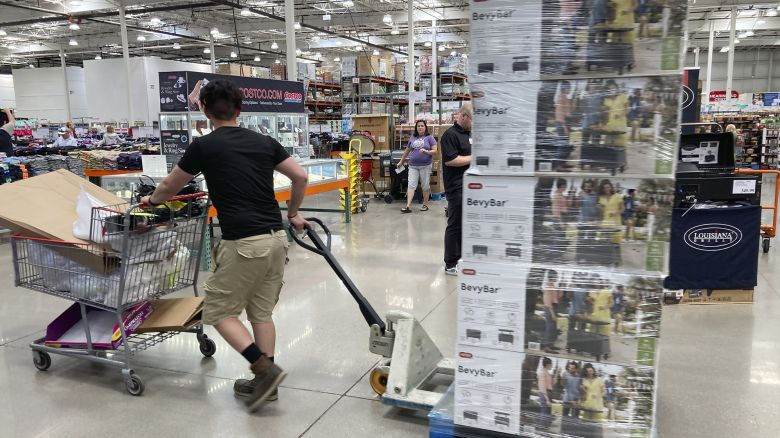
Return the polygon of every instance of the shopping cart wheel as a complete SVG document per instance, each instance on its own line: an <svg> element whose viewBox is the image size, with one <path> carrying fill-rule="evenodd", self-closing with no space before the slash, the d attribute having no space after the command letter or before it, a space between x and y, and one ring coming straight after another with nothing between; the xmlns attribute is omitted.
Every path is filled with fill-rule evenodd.
<svg viewBox="0 0 780 438"><path fill-rule="evenodd" d="M763 253L768 253L770 249L770 241L768 238L764 238L762 244Z"/></svg>
<svg viewBox="0 0 780 438"><path fill-rule="evenodd" d="M367 210L369 202L367 199L363 199L365 200L361 200L360 207L360 211L365 213Z"/></svg>
<svg viewBox="0 0 780 438"><path fill-rule="evenodd" d="M378 367L372 370L370 377L370 383L373 390L380 396L385 394L388 380L388 377L387 373Z"/></svg>
<svg viewBox="0 0 780 438"><path fill-rule="evenodd" d="M33 362L35 366L38 370L44 371L48 369L51 365L51 358L49 354L41 351L33 350Z"/></svg>
<svg viewBox="0 0 780 438"><path fill-rule="evenodd" d="M394 200L393 196L389 194L384 197L384 201L388 204L391 204Z"/></svg>
<svg viewBox="0 0 780 438"><path fill-rule="evenodd" d="M216 350L216 345L214 341L209 338L204 334L199 343L199 348L201 353L206 357L211 357L215 354Z"/></svg>
<svg viewBox="0 0 780 438"><path fill-rule="evenodd" d="M131 372L130 377L126 379L125 383L126 385L126 389L130 394L134 396L138 396L142 395L145 389L144 383L140 377L133 372Z"/></svg>

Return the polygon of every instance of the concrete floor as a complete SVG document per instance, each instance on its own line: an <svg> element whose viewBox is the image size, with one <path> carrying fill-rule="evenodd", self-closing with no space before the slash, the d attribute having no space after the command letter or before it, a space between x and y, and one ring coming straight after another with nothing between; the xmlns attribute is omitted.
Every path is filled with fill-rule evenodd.
<svg viewBox="0 0 780 438"><path fill-rule="evenodd" d="M68 303L59 299L13 287L10 246L0 244L0 381L0 437L164 436L169 438L199 436L334 437L427 437L426 417L384 406L376 400L366 378L377 359L367 350L367 328L351 298L321 258L298 248L291 249L285 287L275 317L278 327L277 362L290 373L280 392L280 401L251 416L232 394L233 378L248 375L247 363L227 346L211 328L207 329L219 346L213 359L203 359L193 335L182 335L137 356L134 369L146 381L146 393L138 399L127 394L117 369L53 355L53 365L46 373L34 369L28 345ZM761 255L759 284L754 305L672 306L664 307L658 397L658 437L767 437L780 435L780 420L775 409L780 385L780 341L777 335L780 294L780 273L772 270L779 257L775 248L769 255ZM400 204L371 203L368 213L356 216L351 226L345 226L335 214L322 214L336 234L334 252L381 316L391 307L409 311L419 318L445 354L451 356L455 347L456 279L444 276L441 267L441 243L444 224L443 203L439 202L429 212L399 215Z"/></svg>

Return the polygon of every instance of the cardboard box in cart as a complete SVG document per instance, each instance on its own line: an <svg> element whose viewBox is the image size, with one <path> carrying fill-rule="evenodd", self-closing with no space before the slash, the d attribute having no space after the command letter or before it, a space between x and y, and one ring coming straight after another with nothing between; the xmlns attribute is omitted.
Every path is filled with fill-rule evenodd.
<svg viewBox="0 0 780 438"><path fill-rule="evenodd" d="M122 199L78 176L65 170L60 170L46 174L0 186L0 228L7 228L20 235L65 242L85 244L90 243L73 236L73 223L77 219L76 206L77 198L82 188L90 195L106 205L113 206L121 206L120 210L126 208L126 202ZM86 250L78 246L64 245L61 254L99 273L109 273L118 267L117 261L104 255Z"/></svg>

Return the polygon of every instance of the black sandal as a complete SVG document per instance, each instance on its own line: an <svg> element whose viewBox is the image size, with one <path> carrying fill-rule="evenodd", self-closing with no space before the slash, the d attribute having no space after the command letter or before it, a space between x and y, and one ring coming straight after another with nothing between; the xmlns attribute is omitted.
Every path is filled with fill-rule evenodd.
<svg viewBox="0 0 780 438"><path fill-rule="evenodd" d="M421 211L428 211L429 209L430 208L426 205L424 205L421 207Z"/></svg>
<svg viewBox="0 0 780 438"><path fill-rule="evenodd" d="M403 214L410 213L413 211L410 208L406 207L402 209L401 208L401 213Z"/></svg>

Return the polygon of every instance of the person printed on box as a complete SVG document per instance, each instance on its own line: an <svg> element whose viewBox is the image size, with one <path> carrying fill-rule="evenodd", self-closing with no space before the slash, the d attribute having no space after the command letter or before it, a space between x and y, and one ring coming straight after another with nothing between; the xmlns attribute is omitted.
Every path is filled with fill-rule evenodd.
<svg viewBox="0 0 780 438"><path fill-rule="evenodd" d="M98 142L98 146L109 146L119 144L121 140L115 130L114 126L110 125L106 127L106 133L104 134L102 139Z"/></svg>
<svg viewBox="0 0 780 438"><path fill-rule="evenodd" d="M591 275L591 282L596 290L589 294L589 298L592 305L592 309L588 319L588 321L592 327L590 331L596 333L606 336L611 335L611 323L613 298L611 289L607 286L602 286L600 277L596 274Z"/></svg>
<svg viewBox="0 0 780 438"><path fill-rule="evenodd" d="M564 227L563 225L564 221L563 215L568 212L568 210L571 205L571 201L565 194L567 186L568 185L566 180L562 178L558 178L556 181L555 190L552 196L551 209L553 220L558 230L562 232Z"/></svg>
<svg viewBox="0 0 780 438"><path fill-rule="evenodd" d="M54 147L77 146L78 144L76 138L72 136L72 131L66 127L61 127L58 131L59 135L58 137L51 146Z"/></svg>
<svg viewBox="0 0 780 438"><path fill-rule="evenodd" d="M574 110L574 104L572 99L569 95L571 88L569 81L561 81L554 102L556 130L556 170L559 171L563 170L567 167L565 161L569 156L571 152L571 147L569 143L569 133L568 118Z"/></svg>
<svg viewBox="0 0 780 438"><path fill-rule="evenodd" d="M445 131L441 138L444 185L448 204L448 214L444 242L444 253L445 273L449 275L457 275L457 265L461 257L462 227L463 177L471 162L471 144L472 106L471 102L465 102L456 115L456 121L454 125Z"/></svg>
<svg viewBox="0 0 780 438"><path fill-rule="evenodd" d="M543 351L552 354L556 353L560 350L553 345L557 337L557 317L556 306L558 302L558 290L557 285L558 275L556 271L552 270L547 270L545 279L542 290L543 294L543 308L545 320L545 328L542 346Z"/></svg>
<svg viewBox="0 0 780 438"><path fill-rule="evenodd" d="M602 117L603 95L603 91L599 82L592 80L587 83L582 100L582 146L599 145L601 137L599 132L593 132L593 128L597 128L600 125Z"/></svg>
<svg viewBox="0 0 780 438"><path fill-rule="evenodd" d="M584 418L593 421L602 421L602 417L604 409L605 384L603 379L598 377L595 369L591 363L586 363L582 370L581 392L582 396L580 406L583 412Z"/></svg>
<svg viewBox="0 0 780 438"><path fill-rule="evenodd" d="M552 365L552 360L546 356L542 360L542 369L538 372L537 381L539 393L540 407L540 413L543 417L543 421L549 424L551 413L552 415L551 406L552 406L551 393L553 389L553 378L550 372Z"/></svg>
<svg viewBox="0 0 780 438"><path fill-rule="evenodd" d="M639 17L639 26L638 37L642 39L647 37L647 30L648 20L649 4L650 0L635 0L636 2L635 15Z"/></svg>
<svg viewBox="0 0 780 438"><path fill-rule="evenodd" d="M569 310L569 331L574 331L583 329L585 324L586 315L588 312L587 305L588 301L587 278L587 273L575 273L575 277L573 279L574 284L571 290L571 300Z"/></svg>
<svg viewBox="0 0 780 438"><path fill-rule="evenodd" d="M612 295L612 308L611 306L612 317L614 321L614 334L624 334L624 329L623 324L625 308L625 293L623 285L616 285L613 290Z"/></svg>
<svg viewBox="0 0 780 438"><path fill-rule="evenodd" d="M636 201L635 197L636 193L636 189L628 189L627 194L623 199L624 207L622 215L626 229L625 236L626 240L634 240L635 235L634 233L636 221Z"/></svg>
<svg viewBox="0 0 780 438"><path fill-rule="evenodd" d="M631 127L631 141L637 141L641 139L639 133L641 118L641 104L642 98L641 93L641 89L637 88L634 92L628 99L629 110L628 115L628 121Z"/></svg>
<svg viewBox="0 0 780 438"><path fill-rule="evenodd" d="M226 341L248 361L254 376L253 380L239 379L234 386L235 395L247 397L246 404L253 411L265 402L277 399L277 387L287 375L274 361L276 331L272 316L282 287L288 244L279 206L274 194L274 170L291 179L291 198L288 204L287 217L296 230L300 231L311 225L298 214L308 179L305 171L276 139L238 127L237 118L241 112L242 94L236 85L226 80L216 80L203 87L199 98L200 107L216 128L211 134L194 139L177 165L151 195L143 198L141 202L154 206L161 205L175 195L199 173L203 174L209 189L211 199L217 211L223 238L214 250L215 270L206 282L202 319L204 324L213 325ZM238 318L245 309L252 328L252 335Z"/></svg>
<svg viewBox="0 0 780 438"><path fill-rule="evenodd" d="M12 137L16 121L12 112L8 108L0 110L5 115L2 118L4 122L0 128L0 153L4 153L8 157L14 156Z"/></svg>
<svg viewBox="0 0 780 438"><path fill-rule="evenodd" d="M571 416L576 418L580 415L577 407L580 401L581 395L581 387L582 379L579 373L579 364L575 361L570 361L567 365L566 371L563 376L564 395L563 402L563 412L562 414L564 417Z"/></svg>
<svg viewBox="0 0 780 438"><path fill-rule="evenodd" d="M610 375L608 379L606 379L604 383L605 387L605 394L604 398L607 409L607 420L612 421L616 419L615 413L616 409L617 398L616 377L615 375Z"/></svg>
<svg viewBox="0 0 780 438"><path fill-rule="evenodd" d="M430 183L433 157L437 150L437 144L435 139L428 131L427 123L423 120L418 120L415 125L415 132L410 139L401 159L397 165L399 169L404 166L408 156L409 172L406 207L401 210L402 213L411 213L411 205L418 183L422 186L423 194L423 204L421 211L429 211L428 202L431 194Z"/></svg>
<svg viewBox="0 0 780 438"><path fill-rule="evenodd" d="M599 198L598 205L602 216L601 225L602 229L608 232L613 232L612 242L618 244L622 242L622 226L621 219L624 209L624 205L622 196L614 191L612 183L609 180L605 179L601 181L599 188Z"/></svg>

